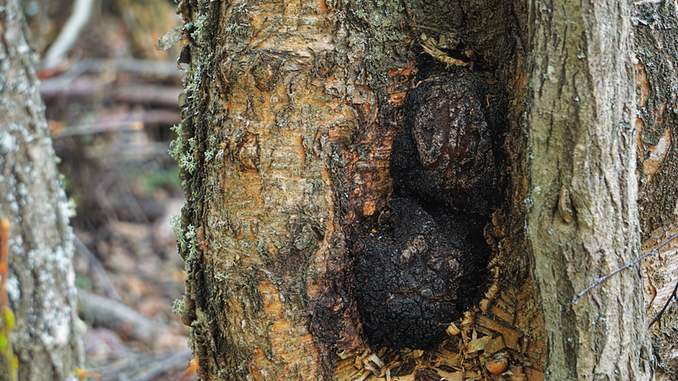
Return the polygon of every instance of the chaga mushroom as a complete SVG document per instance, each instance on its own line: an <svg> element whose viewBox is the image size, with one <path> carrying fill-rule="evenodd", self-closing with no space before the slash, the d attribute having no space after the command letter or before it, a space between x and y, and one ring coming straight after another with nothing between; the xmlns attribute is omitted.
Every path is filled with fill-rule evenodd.
<svg viewBox="0 0 678 381"><path fill-rule="evenodd" d="M497 174L491 132L486 119L483 105L484 89L471 72L457 71L457 72L432 75L419 83L417 87L408 93L404 104L405 126L395 137L391 159L391 169L396 194L414 197L425 203L440 203L452 209L465 213L487 215L497 199Z"/></svg>
<svg viewBox="0 0 678 381"><path fill-rule="evenodd" d="M408 93L404 106L405 124L396 136L391 155L391 173L394 185L394 197L375 223L368 221L356 229L353 241L355 288L357 305L368 341L374 346L403 347L427 349L443 340L448 325L479 299L487 278L486 269L489 252L483 237L483 227L499 196L496 163L491 130L481 100L485 99L485 89L470 71L434 73L420 82L417 87Z"/></svg>
<svg viewBox="0 0 678 381"><path fill-rule="evenodd" d="M385 211L379 228L370 229L354 242L355 263L354 270L358 308L368 340L373 345L385 345L392 348L429 348L444 339L446 327L462 313L459 294L460 285L464 278L464 265L470 253L477 252L459 233L451 230L449 224L439 222L412 199L404 198L393 198L389 204L389 210Z"/></svg>

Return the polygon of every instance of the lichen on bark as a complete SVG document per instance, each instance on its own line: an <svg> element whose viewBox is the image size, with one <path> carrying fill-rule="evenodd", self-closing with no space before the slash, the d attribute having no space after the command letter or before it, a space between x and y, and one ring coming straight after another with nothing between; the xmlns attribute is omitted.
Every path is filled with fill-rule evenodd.
<svg viewBox="0 0 678 381"><path fill-rule="evenodd" d="M65 380L73 378L75 369L80 365L82 358L80 336L76 305L75 276L71 261L73 253L72 233L68 222L70 210L56 166L56 158L52 148L33 65L35 61L26 38L26 30L19 2L14 0L0 1L0 119L0 217L10 220L10 276L6 285L17 322L12 337L15 351L19 359L19 380Z"/></svg>

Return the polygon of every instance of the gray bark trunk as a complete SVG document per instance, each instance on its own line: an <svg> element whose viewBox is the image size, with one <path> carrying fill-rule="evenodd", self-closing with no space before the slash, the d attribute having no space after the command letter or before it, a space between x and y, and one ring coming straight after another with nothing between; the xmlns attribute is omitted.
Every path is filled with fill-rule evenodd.
<svg viewBox="0 0 678 381"><path fill-rule="evenodd" d="M18 376L23 381L72 380L76 368L82 361L81 348L77 324L75 277L71 261L73 253L72 232L69 226L69 207L61 184L44 114L44 106L39 94L38 84L33 67L34 60L25 35L26 30L18 0L1 0L0 5L0 217L10 220L10 275L7 281L7 289L16 319L16 326L11 333L13 347L19 361ZM1 380L7 374L0 374Z"/></svg>
<svg viewBox="0 0 678 381"><path fill-rule="evenodd" d="M535 262L535 275L539 285L549 342L547 378L561 380L590 379L650 379L653 373L651 349L646 329L642 281L636 268L621 273L583 295L579 294L599 278L636 259L640 256L639 222L638 218L634 118L636 110L632 62L632 40L629 1L615 1L584 3L577 1L536 1L531 4L530 27L531 71L527 118L530 186L529 201L531 205L527 218L528 240Z"/></svg>

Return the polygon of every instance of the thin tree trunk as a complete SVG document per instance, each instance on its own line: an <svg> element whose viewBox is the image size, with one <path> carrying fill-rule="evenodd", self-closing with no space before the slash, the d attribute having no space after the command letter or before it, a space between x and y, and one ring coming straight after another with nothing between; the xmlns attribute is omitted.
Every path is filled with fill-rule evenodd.
<svg viewBox="0 0 678 381"><path fill-rule="evenodd" d="M73 250L72 233L68 223L69 208L58 174L44 114L44 107L33 67L34 61L26 39L23 16L17 0L1 0L0 5L0 216L10 221L10 276L7 281L7 288L17 324L11 333L13 347L19 361L18 370L19 380L70 380L82 358L77 320L75 277L71 261ZM0 373L0 379L4 379L7 373Z"/></svg>

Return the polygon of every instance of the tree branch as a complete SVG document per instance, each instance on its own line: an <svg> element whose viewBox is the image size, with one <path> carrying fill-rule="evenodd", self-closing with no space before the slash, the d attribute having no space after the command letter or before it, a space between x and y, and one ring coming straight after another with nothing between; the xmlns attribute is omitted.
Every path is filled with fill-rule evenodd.
<svg viewBox="0 0 678 381"><path fill-rule="evenodd" d="M92 0L76 0L74 4L72 13L60 33L47 52L45 56L43 66L49 68L56 66L63 60L63 56L68 52L76 41L82 29L86 24L90 17L94 1Z"/></svg>

